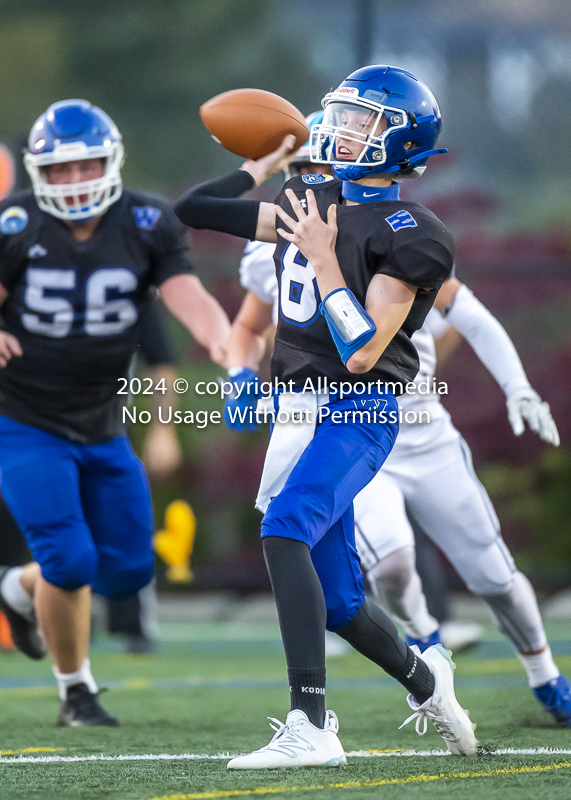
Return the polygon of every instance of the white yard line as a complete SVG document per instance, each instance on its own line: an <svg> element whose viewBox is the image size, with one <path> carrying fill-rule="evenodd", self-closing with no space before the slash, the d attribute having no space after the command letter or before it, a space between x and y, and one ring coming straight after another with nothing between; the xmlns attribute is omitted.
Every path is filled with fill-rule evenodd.
<svg viewBox="0 0 571 800"><path fill-rule="evenodd" d="M5 757L0 757L0 764L31 764L90 762L125 761L173 761L196 760L227 760L236 756L229 753L207 754L194 754L190 753L176 754L129 754L109 756L103 755L73 756L21 756L9 758ZM347 753L347 757L364 758L389 757L438 757L451 755L447 750L409 750L377 751L352 751ZM565 749L540 747L519 749L507 748L494 750L490 755L571 755L571 749Z"/></svg>

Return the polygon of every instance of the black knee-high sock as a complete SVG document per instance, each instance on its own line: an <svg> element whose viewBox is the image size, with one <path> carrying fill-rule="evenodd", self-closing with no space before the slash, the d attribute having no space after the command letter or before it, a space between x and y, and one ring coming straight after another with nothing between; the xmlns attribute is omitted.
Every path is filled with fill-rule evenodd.
<svg viewBox="0 0 571 800"><path fill-rule="evenodd" d="M288 669L288 677L290 686L291 708L303 710L314 725L323 727L325 712L325 648L324 639L326 619L326 610L322 587L312 562L309 546L301 541L279 537L264 537L263 548L276 604Z"/></svg>
<svg viewBox="0 0 571 800"><path fill-rule="evenodd" d="M359 652L377 664L390 675L398 680L414 697L422 705L434 692L434 678L428 666L422 660L417 658L413 652L399 636L395 625L385 613L375 604L365 600L358 612L348 624L335 632L347 641Z"/></svg>

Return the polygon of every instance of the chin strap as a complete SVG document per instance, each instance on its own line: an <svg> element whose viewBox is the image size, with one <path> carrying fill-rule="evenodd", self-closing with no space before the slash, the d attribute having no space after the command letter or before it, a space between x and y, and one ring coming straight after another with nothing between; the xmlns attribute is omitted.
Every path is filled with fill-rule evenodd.
<svg viewBox="0 0 571 800"><path fill-rule="evenodd" d="M437 149L430 150L412 157L401 162L390 168L385 172L389 173L393 173L407 170L414 167L414 165L427 159L431 156L439 154L445 154L449 151L445 148L439 148Z"/></svg>
<svg viewBox="0 0 571 800"><path fill-rule="evenodd" d="M336 161L332 166L332 170L337 177L344 181L356 181L365 177L382 174L397 174L416 170L414 166L420 162L423 166L416 167L420 175L423 170L424 162L432 155L441 154L445 154L449 151L445 148L438 148L410 157L387 169L382 164L376 167L372 164L367 163L351 164L346 165Z"/></svg>

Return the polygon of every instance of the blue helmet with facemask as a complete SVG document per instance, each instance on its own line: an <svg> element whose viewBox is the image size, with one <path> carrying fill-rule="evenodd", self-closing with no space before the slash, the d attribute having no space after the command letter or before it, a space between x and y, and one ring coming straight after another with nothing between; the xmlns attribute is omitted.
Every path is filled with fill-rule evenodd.
<svg viewBox="0 0 571 800"><path fill-rule="evenodd" d="M99 108L84 100L74 99L54 103L34 123L28 141L28 148L24 156L24 164L30 176L38 205L42 210L62 220L81 221L99 215L120 198L122 192L121 167L125 156L120 133L110 117ZM92 180L68 184L51 184L45 168L55 164L101 157L104 167L102 176Z"/></svg>
<svg viewBox="0 0 571 800"><path fill-rule="evenodd" d="M311 128L309 144L311 162L331 164L335 175L343 180L355 181L368 176L389 173L395 178L417 177L424 171L428 158L432 155L448 152L443 148L434 148L442 127L438 105L432 93L425 84L409 72L393 66L373 65L355 71L334 90L327 94L322 101L324 112L323 121Z"/></svg>

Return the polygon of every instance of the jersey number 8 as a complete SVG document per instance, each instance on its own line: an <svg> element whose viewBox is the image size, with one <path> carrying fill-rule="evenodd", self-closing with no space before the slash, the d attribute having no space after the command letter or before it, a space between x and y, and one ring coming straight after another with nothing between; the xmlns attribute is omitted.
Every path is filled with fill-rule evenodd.
<svg viewBox="0 0 571 800"><path fill-rule="evenodd" d="M29 331L57 338L62 338L68 335L72 329L74 318L74 307L71 301L64 297L54 295L56 291L74 290L76 283L76 271L71 269L56 269L28 268L27 273L27 286L25 292L25 303L28 309L40 313L22 313L21 318L23 326ZM137 321L137 308L132 301L126 298L107 299L107 292L112 289L119 293L131 292L137 288L137 279L134 273L124 267L100 269L90 275L85 284L85 312L84 331L91 336L115 335L121 333ZM40 314L52 318L43 320Z"/></svg>
<svg viewBox="0 0 571 800"><path fill-rule="evenodd" d="M281 259L282 267L280 278L280 310L282 317L292 324L303 327L312 323L318 314L320 299L315 272L310 262L304 257L296 246L290 243L284 251Z"/></svg>

